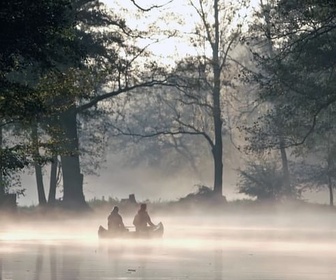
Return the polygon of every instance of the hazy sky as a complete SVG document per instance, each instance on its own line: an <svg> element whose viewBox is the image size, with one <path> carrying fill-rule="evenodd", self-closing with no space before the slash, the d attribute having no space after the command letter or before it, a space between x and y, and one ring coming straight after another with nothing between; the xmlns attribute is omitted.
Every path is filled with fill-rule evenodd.
<svg viewBox="0 0 336 280"><path fill-rule="evenodd" d="M140 6L145 9L154 6L152 5L160 6L164 5L164 6L145 13L140 17L137 16L138 9L135 6L130 0L101 0L117 14L125 13L126 9L128 14L126 23L129 27L148 30L148 25L155 23L156 27L160 27L163 31L167 29L171 30L175 29L185 33L189 33L194 31L194 24L200 20L199 16L193 7L189 4L190 0L140 0L134 1ZM187 55L196 55L197 53L195 48L190 47L190 43L176 38L163 39L162 41L151 46L148 48L157 55L161 56L162 61L166 63L172 63L172 57L177 58L181 58ZM253 10L257 5L259 1L257 0L251 0L248 7L241 9L240 16L241 18L247 15L251 15ZM170 17L168 23L163 21L162 18L166 18ZM240 0L236 0L237 4L241 2ZM192 1L197 5L197 1ZM144 46L148 42L143 42Z"/></svg>

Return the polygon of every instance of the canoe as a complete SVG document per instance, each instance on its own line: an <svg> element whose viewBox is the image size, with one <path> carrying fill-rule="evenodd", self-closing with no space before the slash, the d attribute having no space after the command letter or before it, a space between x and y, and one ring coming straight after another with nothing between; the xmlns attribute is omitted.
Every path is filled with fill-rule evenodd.
<svg viewBox="0 0 336 280"><path fill-rule="evenodd" d="M139 232L133 231L113 232L109 231L105 228L102 226L99 227L98 232L98 237L101 239L125 238L161 238L163 235L164 231L164 227L162 223L161 222L155 227L154 227L146 232Z"/></svg>

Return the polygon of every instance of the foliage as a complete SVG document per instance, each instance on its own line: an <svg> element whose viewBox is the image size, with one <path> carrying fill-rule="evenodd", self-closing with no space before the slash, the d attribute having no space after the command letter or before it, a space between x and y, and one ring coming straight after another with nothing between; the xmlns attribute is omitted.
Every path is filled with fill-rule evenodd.
<svg viewBox="0 0 336 280"><path fill-rule="evenodd" d="M212 189L206 186L202 185L196 185L198 189L198 190L193 193L188 194L187 196L179 199L179 202L192 202L196 203L215 198L214 197L214 195Z"/></svg>
<svg viewBox="0 0 336 280"><path fill-rule="evenodd" d="M165 33L152 27L141 31L128 29L127 20L107 9L97 0L49 0L25 1L14 0L0 2L0 119L5 135L15 135L15 143L3 141L0 153L2 174L9 176L13 170L21 169L33 161L43 164L54 155L60 154L80 157L83 170L87 173L95 173L106 153L108 131L135 139L136 147L122 137L116 149L127 147L135 166L146 159L147 165L159 168L171 167L172 173L189 162L197 174L204 165L204 157L212 154L215 168L214 189L222 191L223 140L228 141L232 119L236 117L233 107L237 106L239 91L244 92L237 82L237 68L235 52L239 53L241 24L237 22L237 6L215 0L189 1L191 8L199 18L186 38L198 53L177 61L173 77L167 73L167 69L152 59L148 46L143 47L143 41L156 42L155 37L177 35L175 31ZM251 110L250 126L241 131L249 142L248 149L257 155L276 149L286 152L290 146L293 156L300 157L308 154L318 161L313 165L301 165L297 162L290 169L293 188L326 185L326 177L335 178L335 150L332 138L334 133L336 90L335 64L336 48L336 8L333 1L303 0L270 0L262 2L250 31L249 44L256 63L249 80L258 83L257 107ZM285 195L283 187L284 179L278 165L273 162L252 163L241 174L240 191L259 199L279 200ZM72 139L61 126L65 112L71 112L80 143L65 152L66 146ZM39 130L38 149L27 142L31 123L37 124ZM201 136L192 141L194 135ZM150 10L139 8L145 13ZM168 153L173 148L175 153ZM176 87L168 89L167 85Z"/></svg>
<svg viewBox="0 0 336 280"><path fill-rule="evenodd" d="M0 5L1 12L0 19L0 32L2 42L0 48L0 89L2 93L0 103L1 119L8 121L12 119L26 119L30 116L43 113L48 107L43 103L43 99L38 92L33 89L29 80L32 76L29 77L27 71L38 73L42 73L51 69L55 69L61 63L66 61L79 64L78 63L84 54L77 40L74 38L75 30L74 26L75 20L72 9L71 2L67 0L57 0L55 1L43 0L23 2L14 0L15 1L2 1ZM26 75L23 80L22 75ZM20 75L21 79L16 77Z"/></svg>
<svg viewBox="0 0 336 280"><path fill-rule="evenodd" d="M259 86L257 99L258 105L257 109L258 115L253 121L241 131L245 134L248 141L247 150L251 152L260 154L274 150L280 150L285 178L288 168L286 151L292 151L291 156L299 157L308 155L316 159L317 163L311 166L297 162L290 169L291 186L299 184L298 180L302 180L301 187L306 188L314 186L320 188L321 184L325 184L331 167L331 150L327 151L331 146L330 137L326 137L332 130L331 123L335 116L333 105L335 100L334 95L335 90L334 63L329 59L335 55L335 6L329 1L284 1L270 0L261 2L250 30L251 34L248 42L254 56L254 60L257 66L256 70L250 72L250 81L258 82ZM312 173L317 176L309 176L305 171L311 169L316 171Z"/></svg>
<svg viewBox="0 0 336 280"><path fill-rule="evenodd" d="M239 193L242 193L257 199L261 201L278 201L282 199L285 195L285 191L283 187L283 176L278 166L275 162L269 162L264 162L257 163L253 162L249 162L246 166L246 169L240 171L240 180L238 184L238 189Z"/></svg>
<svg viewBox="0 0 336 280"><path fill-rule="evenodd" d="M17 197L25 195L26 189L22 187L20 175L16 170L10 169L12 170L6 169L5 171L6 173L2 175L1 186L3 193L3 194L14 193L18 196Z"/></svg>
<svg viewBox="0 0 336 280"><path fill-rule="evenodd" d="M2 129L7 128L9 124L20 122L27 124L36 119L49 114L51 109L50 102L50 94L36 87L39 77L51 71L58 71L59 64L63 62L78 64L85 54L79 45L79 41L74 37L75 31L75 18L70 1L64 0L49 1L43 0L23 2L14 0L15 1L2 1L0 5L0 33L1 37L0 52L0 116ZM12 147L8 146L3 147L2 169L21 169L29 163L29 147L22 143Z"/></svg>
<svg viewBox="0 0 336 280"><path fill-rule="evenodd" d="M254 49L254 55L262 70L254 76L260 84L260 101L269 102L277 105L268 109L265 115L261 117L251 130L254 134L255 139L254 143L259 143L259 148L266 148L279 146L279 138L272 137L280 128L284 138L285 147L301 145L314 132L318 123L324 120L323 112L335 102L335 83L334 62L330 58L336 54L335 41L336 32L335 15L335 5L330 1L298 1L273 1L264 7L263 13L270 13L269 21L265 27L266 31L263 38L267 37L271 42L274 51L274 55L265 54L265 48ZM335 117L335 112L329 111L329 117Z"/></svg>

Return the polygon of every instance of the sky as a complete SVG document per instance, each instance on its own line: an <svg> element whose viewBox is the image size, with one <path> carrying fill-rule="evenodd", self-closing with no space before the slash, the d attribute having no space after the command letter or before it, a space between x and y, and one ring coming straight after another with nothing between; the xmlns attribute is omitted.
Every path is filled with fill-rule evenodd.
<svg viewBox="0 0 336 280"><path fill-rule="evenodd" d="M185 0L174 0L170 2L166 0L150 1L152 0L140 1L136 1L141 7L146 8L150 7L154 5L160 6L168 3L164 8L156 9L144 14L138 15L139 11L130 0L103 0L103 2L117 14L124 13L126 8L128 13L126 24L131 28L142 30L148 30L148 26L154 24L155 27L160 27L162 31L167 29L172 30L176 29L187 33L192 31L192 24L196 17L193 10L186 6ZM149 49L158 56L159 56L162 62L170 65L173 61L172 57L185 57L186 55L195 54L194 50L189 47L187 43L175 38L169 38L169 39L162 37L161 41L150 46ZM162 21L161 17L171 17L168 23ZM184 24L179 24L178 18L186 20ZM139 43L144 46L148 44L148 41L144 40ZM187 14L189 19L185 19Z"/></svg>
<svg viewBox="0 0 336 280"><path fill-rule="evenodd" d="M139 18L137 14L139 11L132 2L131 0L101 0L117 14L125 13L126 9L128 14L126 23L129 27L147 30L149 25L153 24L163 30L167 29L172 30L176 29L186 34L193 32L195 23L199 21L199 16L193 7L189 4L189 0L136 0L135 2L144 9L155 6L164 6L142 14ZM161 62L168 64L170 64L178 58L182 58L188 55L196 55L197 53L195 48L190 47L190 42L175 38L166 38L159 42L150 46L149 49L157 55L161 57ZM241 18L245 16L249 18L259 2L259 0L249 0L250 4L239 12ZM164 22L161 18L169 18L168 22ZM241 0L232 0L239 4ZM145 41L143 43L145 45L149 42ZM193 0L196 4L198 1Z"/></svg>

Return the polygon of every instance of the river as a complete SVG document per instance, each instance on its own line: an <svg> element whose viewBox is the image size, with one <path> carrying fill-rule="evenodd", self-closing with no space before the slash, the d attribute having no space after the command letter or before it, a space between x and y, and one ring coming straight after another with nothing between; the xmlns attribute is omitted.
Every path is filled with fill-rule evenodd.
<svg viewBox="0 0 336 280"><path fill-rule="evenodd" d="M17 227L13 225L3 226L0 231L0 280L78 280L93 279L97 280L120 279L190 279L271 280L283 280L287 279L304 280L314 279L319 280L334 280L336 276L336 231L335 222L322 221L317 217L307 223L305 218L289 223L283 220L274 222L260 217L254 220L247 217L240 218L235 217L228 219L206 219L202 220L182 218L177 222L173 219L164 219L165 233L163 239L143 240L121 240L99 241L97 237L97 227L105 221L101 219L77 222L69 220L61 223L28 222Z"/></svg>

